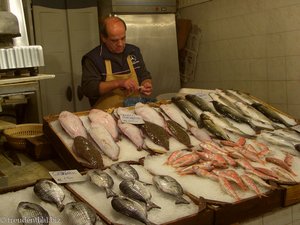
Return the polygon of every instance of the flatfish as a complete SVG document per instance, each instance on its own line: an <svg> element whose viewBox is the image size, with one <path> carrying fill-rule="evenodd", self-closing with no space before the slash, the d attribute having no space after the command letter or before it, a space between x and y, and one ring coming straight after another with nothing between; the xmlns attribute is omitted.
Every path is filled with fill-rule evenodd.
<svg viewBox="0 0 300 225"><path fill-rule="evenodd" d="M20 202L17 207L17 210L19 214L20 214L24 225L48 225L50 220L49 219L49 215L47 211L44 208L37 204L29 202Z"/></svg>
<svg viewBox="0 0 300 225"><path fill-rule="evenodd" d="M62 211L64 207L63 201L65 196L65 195L63 191L57 184L52 181L48 180L39 180L34 186L34 192L38 197L44 201L56 204L60 212L61 211Z"/></svg>
<svg viewBox="0 0 300 225"><path fill-rule="evenodd" d="M119 196L115 197L114 196L111 202L112 208L118 212L123 214L127 216L137 220L147 225L153 225L155 224L148 220L147 216L147 212L146 207L145 207L138 202L134 200L127 197Z"/></svg>
<svg viewBox="0 0 300 225"><path fill-rule="evenodd" d="M78 136L74 138L73 148L79 157L80 157L88 161L88 165L84 165L89 168L102 168L104 167L103 163L103 159L99 149L97 149L95 145L88 139L82 136Z"/></svg>
<svg viewBox="0 0 300 225"><path fill-rule="evenodd" d="M62 127L70 137L74 138L77 136L82 136L86 138L87 137L87 133L85 127L84 127L82 122L78 116L68 111L62 111L59 115L58 120L60 123Z"/></svg>
<svg viewBox="0 0 300 225"><path fill-rule="evenodd" d="M99 220L99 219L94 211L86 204L82 202L69 202L71 203L67 203L63 211L63 212L66 216L68 218L69 224L76 225L92 225L96 224L97 220Z"/></svg>
<svg viewBox="0 0 300 225"><path fill-rule="evenodd" d="M153 176L153 182L157 188L158 189L163 192L175 197L176 199L175 205L176 204L189 204L189 202L185 199L183 197L183 189L181 185L172 177L167 175L157 175Z"/></svg>
<svg viewBox="0 0 300 225"><path fill-rule="evenodd" d="M184 119L181 115L181 113L179 109L172 103L170 104L164 104L160 105L160 108L164 114L165 114L171 119L176 122L185 129L188 129L188 125Z"/></svg>
<svg viewBox="0 0 300 225"><path fill-rule="evenodd" d="M135 105L135 113L140 116L141 116L144 121L152 122L153 123L161 127L165 127L165 123L163 117L161 117L159 113L153 108L146 104L140 103L140 102Z"/></svg>
<svg viewBox="0 0 300 225"><path fill-rule="evenodd" d="M187 132L176 122L172 120L166 120L167 126L169 130L171 133L175 138L176 139L183 144L188 147L191 147L191 143L190 138Z"/></svg>
<svg viewBox="0 0 300 225"><path fill-rule="evenodd" d="M148 189L143 183L138 180L123 180L119 185L119 189L127 196L134 199L141 201L145 203L147 208L147 211L151 210L153 208L162 208L160 207L151 201L152 196L150 191Z"/></svg>
<svg viewBox="0 0 300 225"><path fill-rule="evenodd" d="M110 158L115 161L118 160L120 149L113 139L113 138L103 125L99 124L96 125L98 126L91 126L90 130L89 128L89 133L92 138L104 153L106 155Z"/></svg>
<svg viewBox="0 0 300 225"><path fill-rule="evenodd" d="M116 195L112 190L112 188L114 184L114 182L111 176L105 172L101 170L97 169L99 170L89 170L87 174L90 179L91 182L95 184L99 187L105 189L107 198L112 197Z"/></svg>
<svg viewBox="0 0 300 225"><path fill-rule="evenodd" d="M91 109L88 116L91 122L91 126L96 125L100 123L101 124L106 128L116 142L117 141L119 140L119 134L117 124L115 120L111 114L99 109Z"/></svg>
<svg viewBox="0 0 300 225"><path fill-rule="evenodd" d="M142 131L156 144L161 146L168 150L169 150L169 136L166 130L160 126L151 122L145 121L146 122L142 125L141 126Z"/></svg>

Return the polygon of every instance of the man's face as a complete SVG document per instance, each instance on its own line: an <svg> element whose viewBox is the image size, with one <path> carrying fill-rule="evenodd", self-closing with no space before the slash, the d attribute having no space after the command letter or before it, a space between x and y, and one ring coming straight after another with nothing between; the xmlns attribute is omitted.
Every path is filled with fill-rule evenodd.
<svg viewBox="0 0 300 225"><path fill-rule="evenodd" d="M109 50L113 53L114 53L118 54L123 52L125 47L126 37L126 31L124 25L121 21L117 20L111 20L107 22L107 32L108 36L106 37L102 37L103 41Z"/></svg>

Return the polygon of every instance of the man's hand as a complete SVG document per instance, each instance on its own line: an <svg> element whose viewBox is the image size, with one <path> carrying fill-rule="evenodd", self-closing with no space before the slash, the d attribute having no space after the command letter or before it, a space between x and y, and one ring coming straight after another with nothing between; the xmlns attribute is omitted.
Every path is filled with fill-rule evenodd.
<svg viewBox="0 0 300 225"><path fill-rule="evenodd" d="M145 95L147 96L151 95L152 91L152 81L149 79L145 80L144 80L141 85L140 88L140 93Z"/></svg>
<svg viewBox="0 0 300 225"><path fill-rule="evenodd" d="M120 84L119 84L121 89L126 89L127 93L127 95L129 95L135 92L138 92L139 88L137 82L131 78L128 79L120 80Z"/></svg>

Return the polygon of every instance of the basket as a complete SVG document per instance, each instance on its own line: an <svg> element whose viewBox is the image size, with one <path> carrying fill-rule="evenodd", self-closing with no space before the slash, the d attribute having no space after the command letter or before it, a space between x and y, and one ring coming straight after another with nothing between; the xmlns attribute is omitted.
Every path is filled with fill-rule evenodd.
<svg viewBox="0 0 300 225"><path fill-rule="evenodd" d="M6 129L3 132L10 146L16 149L21 150L25 149L26 147L26 139L28 138L32 138L40 136L44 135L43 134L43 125L41 124L19 124L21 125L17 125L14 127Z"/></svg>

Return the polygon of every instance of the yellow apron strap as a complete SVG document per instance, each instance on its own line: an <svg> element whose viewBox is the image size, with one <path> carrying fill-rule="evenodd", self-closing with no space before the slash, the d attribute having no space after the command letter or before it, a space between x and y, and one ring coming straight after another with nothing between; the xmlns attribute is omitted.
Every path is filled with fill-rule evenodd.
<svg viewBox="0 0 300 225"><path fill-rule="evenodd" d="M105 60L106 74L106 75L110 74L108 75L112 75L112 71L111 62L110 60Z"/></svg>
<svg viewBox="0 0 300 225"><path fill-rule="evenodd" d="M127 57L127 62L129 66L131 76L137 83L138 85L138 81L137 77L133 64L129 55Z"/></svg>

